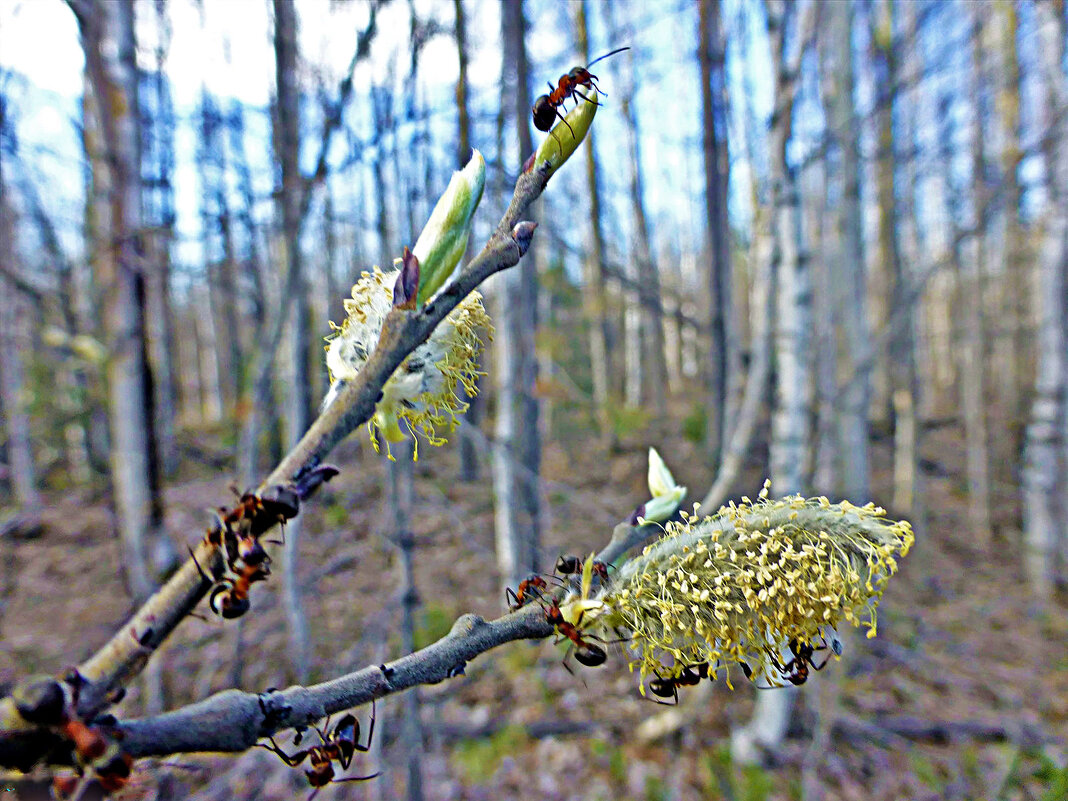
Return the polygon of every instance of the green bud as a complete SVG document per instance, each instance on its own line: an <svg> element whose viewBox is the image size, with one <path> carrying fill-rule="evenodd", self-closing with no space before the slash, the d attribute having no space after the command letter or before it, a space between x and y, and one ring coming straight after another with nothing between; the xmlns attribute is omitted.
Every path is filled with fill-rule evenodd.
<svg viewBox="0 0 1068 801"><path fill-rule="evenodd" d="M569 111L564 120L558 123L552 130L536 151L533 163L534 167L545 161L549 162L551 166L550 176L556 172L571 156L585 137L592 123L599 104L580 99L577 106Z"/></svg>
<svg viewBox="0 0 1068 801"><path fill-rule="evenodd" d="M416 306L420 307L449 280L466 249L473 215L482 197L485 180L485 162L481 153L475 148L471 159L462 170L454 173L446 190L439 200L412 250L419 262L420 276Z"/></svg>
<svg viewBox="0 0 1068 801"><path fill-rule="evenodd" d="M648 484L652 499L645 504L644 514L640 517L640 521L661 523L671 517L678 508L686 494L688 488L677 485L671 473L655 448L649 448Z"/></svg>

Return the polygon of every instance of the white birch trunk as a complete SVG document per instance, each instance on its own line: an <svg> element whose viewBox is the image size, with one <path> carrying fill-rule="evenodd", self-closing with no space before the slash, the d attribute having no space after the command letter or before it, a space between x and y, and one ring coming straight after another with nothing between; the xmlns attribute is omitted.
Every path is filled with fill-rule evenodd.
<svg viewBox="0 0 1068 801"><path fill-rule="evenodd" d="M797 26L793 52L788 62L783 49L788 21L798 8L780 0L768 1L768 29L773 61L777 69L775 103L769 140L772 197L779 201L773 229L780 254L779 284L777 288L774 342L777 368L776 402L772 420L771 477L776 495L802 491L801 470L809 440L811 363L808 339L811 323L811 294L802 234L796 178L786 163L786 151L792 130L793 102L801 59L815 23L816 3L805 3ZM763 752L777 749L785 736L797 690L785 689L758 693L752 717L746 725L731 732L731 754L737 761L752 762Z"/></svg>
<svg viewBox="0 0 1068 801"><path fill-rule="evenodd" d="M1058 565L1058 548L1068 537L1067 510L1063 495L1066 468L1063 438L1066 432L1068 376L1068 342L1065 295L1068 288L1068 124L1062 113L1050 118L1046 161L1051 199L1048 227L1039 262L1040 290L1036 299L1039 313L1038 352L1034 398L1026 434L1025 463L1023 475L1025 541L1025 567L1034 596L1049 600L1061 575ZM1049 97L1046 109L1064 110L1068 106L1068 87L1063 68L1064 34L1050 4L1040 4L1039 9L1041 66Z"/></svg>

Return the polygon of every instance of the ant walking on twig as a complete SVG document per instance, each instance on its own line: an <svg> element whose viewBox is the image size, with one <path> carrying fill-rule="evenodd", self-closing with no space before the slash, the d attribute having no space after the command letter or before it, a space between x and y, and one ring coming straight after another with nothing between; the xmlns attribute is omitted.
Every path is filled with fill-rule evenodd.
<svg viewBox="0 0 1068 801"><path fill-rule="evenodd" d="M374 732L375 718L375 704L373 700L367 744L359 744L360 730L359 722L353 714L347 714L342 717L333 731L328 737L324 730L314 727L323 744L299 751L291 755L287 754L280 748L272 737L268 738L270 745L259 743L257 745L276 754L284 762L291 767L297 767L307 759L311 768L304 770L310 785L314 788L307 801L312 801L322 787L332 783L340 783L371 780L381 774L377 773L365 776L337 778L333 765L336 761L342 770L347 770L356 752L365 753L369 751ZM329 719L324 728L329 728Z"/></svg>

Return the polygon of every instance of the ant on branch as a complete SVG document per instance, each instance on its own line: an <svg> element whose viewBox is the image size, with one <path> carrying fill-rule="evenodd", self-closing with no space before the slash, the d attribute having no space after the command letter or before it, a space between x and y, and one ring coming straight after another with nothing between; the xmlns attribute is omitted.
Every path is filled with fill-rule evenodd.
<svg viewBox="0 0 1068 801"><path fill-rule="evenodd" d="M509 605L509 611L517 611L533 598L542 598L542 593L548 586L546 580L538 574L530 574L526 579L522 580L514 591L510 588L506 588L506 601ZM514 604L509 603L514 600Z"/></svg>
<svg viewBox="0 0 1068 801"><path fill-rule="evenodd" d="M607 654L603 648L586 640L581 636L580 629L583 611L580 611L575 624L566 621L559 606L558 601L554 599L551 606L546 609L546 619L562 637L557 643L567 639L572 642L565 657L563 663L568 672L574 674L567 661L573 650L576 659L580 664L590 667L601 666L607 659Z"/></svg>
<svg viewBox="0 0 1068 801"><path fill-rule="evenodd" d="M134 761L118 744L121 734L110 729L102 717L95 722L83 720L76 711L81 688L88 682L77 669L70 669L62 682L52 679L37 681L13 693L16 708L21 716L30 723L51 728L70 745L78 776L58 776L53 779L54 794L61 799L71 797L75 793L82 797L87 791L93 791L103 797L122 789L128 782Z"/></svg>
<svg viewBox="0 0 1068 801"><path fill-rule="evenodd" d="M660 701L655 698L649 699L660 704L677 705L679 700L678 688L682 686L695 686L708 677L708 664L703 662L692 665L685 666L677 676L665 678L658 673L656 678L649 682L649 688L652 693L660 698L672 698L673 702Z"/></svg>
<svg viewBox="0 0 1068 801"><path fill-rule="evenodd" d="M274 753L290 767L297 767L307 759L311 768L304 771L310 785L314 788L307 801L312 801L321 788L329 784L371 780L380 773L357 777L335 778L334 762L339 763L341 770L347 770L356 752L367 753L370 749L375 723L375 702L373 701L366 745L359 744L360 728L358 720L350 713L342 717L330 737L321 729L314 727L322 744L308 748L291 755L287 754L278 746L273 737L269 737L270 745L260 743L256 745ZM299 733L293 744L299 744L301 737ZM329 729L329 717L325 728Z"/></svg>
<svg viewBox="0 0 1068 801"><path fill-rule="evenodd" d="M593 60L585 67L574 66L567 74L560 76L556 87L549 83L550 93L537 98L532 108L534 126L541 131L548 133L557 117L565 123L574 137L574 131L559 110L568 97L577 97L599 106L596 100L578 91L580 86L590 89L599 94L605 95L596 85L596 76L588 72L588 67L610 56L629 49L629 47L621 47Z"/></svg>
<svg viewBox="0 0 1068 801"><path fill-rule="evenodd" d="M210 609L224 619L232 619L244 615L250 608L249 598L251 585L255 582L265 580L270 574L270 558L259 542L254 540L244 550L245 555L241 560L228 564L226 572L219 581L215 582L210 594L208 604ZM204 581L213 582L212 578L203 570L191 548L190 554Z"/></svg>

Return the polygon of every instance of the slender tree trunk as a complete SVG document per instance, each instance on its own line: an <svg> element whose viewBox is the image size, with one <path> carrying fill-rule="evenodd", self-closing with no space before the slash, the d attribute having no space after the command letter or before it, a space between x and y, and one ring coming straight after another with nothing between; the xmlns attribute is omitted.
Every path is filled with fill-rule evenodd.
<svg viewBox="0 0 1068 801"><path fill-rule="evenodd" d="M274 0L275 24L276 100L274 141L282 179L278 213L281 223L280 257L291 293L287 307L288 319L288 350L289 371L286 402L286 447L293 447L308 427L310 416L310 369L307 344L310 338L309 313L299 245L301 199L304 188L299 166L300 136L299 113L299 90L297 84L297 17L293 0ZM290 662L297 679L304 682L309 668L307 623L303 612L298 575L298 545L302 526L299 517L288 525L284 548L283 589Z"/></svg>
<svg viewBox="0 0 1068 801"><path fill-rule="evenodd" d="M81 32L92 102L86 121L86 138L95 138L93 170L104 201L96 213L104 239L97 254L97 266L104 292L104 323L110 351L107 373L111 438L111 464L118 524L124 552L124 565L131 592L138 601L146 599L154 587L153 574L169 569L177 559L172 543L160 532L163 512L153 420L153 384L148 362L145 329L145 279L142 220L140 134L133 0L110 3L96 1L72 3Z"/></svg>
<svg viewBox="0 0 1068 801"><path fill-rule="evenodd" d="M413 653L415 649L416 615L420 601L415 583L414 564L415 541L410 521L414 500L412 445L410 440L395 446L397 461L390 463L390 502L388 515L392 532L392 541L398 557L397 572L397 584L402 615L401 626L401 647L403 653ZM423 747L419 689L405 693L403 700L403 720L401 738L405 751L407 770L407 798L411 801L423 799L422 761Z"/></svg>
<svg viewBox="0 0 1068 801"><path fill-rule="evenodd" d="M713 463L719 463L721 450L727 434L728 385L737 355L737 337L733 326L732 293L732 277L727 206L729 172L724 168L728 161L725 122L728 114L725 107L717 108L717 102L725 98L725 43L721 29L721 0L701 0L699 8L699 30L698 57L701 68L701 82L705 187L706 232L709 256L710 337L711 359L711 409L708 437L709 454Z"/></svg>
<svg viewBox="0 0 1068 801"><path fill-rule="evenodd" d="M23 354L31 353L21 312L22 298L7 276L0 272L0 407L3 411L7 455L15 504L23 508L35 508L41 506L30 434L30 425L25 406L28 398L24 381ZM16 263L14 241L16 225L15 213L8 201L8 188L0 174L0 262L11 274L20 272Z"/></svg>
<svg viewBox="0 0 1068 801"><path fill-rule="evenodd" d="M975 212L972 258L966 261L967 275L961 277L964 290L960 305L964 317L963 340L959 349L961 364L961 405L965 423L966 465L969 493L968 518L976 544L985 549L990 548L992 536L990 513L989 450L987 440L986 399L984 369L986 354L983 319L983 277L986 271L987 250L986 221L989 202L985 186L986 176L985 136L981 94L989 78L983 67L984 53L982 34L986 6L975 4L970 6L972 28L972 150L972 193Z"/></svg>
<svg viewBox="0 0 1068 801"><path fill-rule="evenodd" d="M589 246L583 260L583 310L589 333L591 372L593 391L594 414L602 441L610 447L615 445L615 432L609 416L610 389L609 378L611 367L608 345L607 293L605 284L604 245L598 163L595 146L595 131L591 129L584 144L586 155L586 189L590 205ZM573 6L575 11L575 32L579 50L586 64L591 60L587 29L586 0L582 0Z"/></svg>
<svg viewBox="0 0 1068 801"><path fill-rule="evenodd" d="M1056 583L1064 578L1063 556L1058 552L1068 537L1068 504L1063 493L1068 482L1068 461L1064 442L1068 417L1068 322L1065 297L1068 292L1068 123L1060 111L1068 107L1068 85L1063 68L1064 50L1063 7L1053 3L1038 4L1041 68L1048 95L1047 108L1046 168L1051 199L1048 226L1039 261L1039 319L1035 389L1026 439L1023 479L1025 539L1025 567L1034 596L1043 599L1052 598Z"/></svg>
<svg viewBox="0 0 1068 801"><path fill-rule="evenodd" d="M162 471L165 476L172 476L178 468L178 448L175 430L178 406L177 373L175 362L174 317L171 303L170 276L175 219L172 174L175 157L174 150L175 120L169 86L163 74L170 41L170 30L164 2L156 5L158 40L156 52L156 69L152 83L155 105L151 126L155 127L154 145L157 186L153 194L157 198L155 219L151 222L154 230L149 242L150 252L147 289L148 329L149 349L156 390L155 419Z"/></svg>
<svg viewBox="0 0 1068 801"><path fill-rule="evenodd" d="M640 324L641 338L640 359L641 397L632 389L629 403L639 406L646 397L650 399L656 419L663 420L666 413L666 374L663 323L663 311L658 267L652 260L645 207L642 162L636 104L632 103L634 76L633 50L627 52L630 74L619 94L621 112L625 122L628 178L634 240L632 244L634 265L633 277L637 283L637 291L633 294L636 305L632 312L636 319L630 325Z"/></svg>
<svg viewBox="0 0 1068 801"><path fill-rule="evenodd" d="M1008 336L1001 336L997 361L999 379L994 381L1001 393L1011 435L996 457L998 461L1010 466L1019 450L1023 426L1019 425L1026 413L1023 404L1023 388L1031 376L1034 360L1034 348L1027 324L1030 318L1030 300L1028 291L1031 281L1023 227L1020 219L1022 195L1018 172L1022 159L1020 103L1020 63L1016 43L1018 24L1016 5L1010 0L995 0L994 8L1000 57L998 65L1000 75L995 106L996 127L1000 129L1003 207L1004 211L1004 276L1007 290L1002 299L1002 316L1008 328ZM1001 477L1010 478L1006 469Z"/></svg>
<svg viewBox="0 0 1068 801"><path fill-rule="evenodd" d="M796 27L792 54L786 55L787 30L798 8L784 0L767 1L767 25L776 77L772 120L769 138L771 195L775 200L773 229L779 254L779 278L776 295L774 339L776 366L775 406L772 418L770 473L776 495L804 491L802 469L810 437L811 400L810 395L811 353L807 343L811 327L811 288L800 217L800 202L795 169L787 162L787 147L792 134L793 107L801 59L811 37L816 17L816 4L805 4ZM753 762L763 750L776 749L784 737L797 690L793 688L759 694L753 715L746 725L731 732L731 753L739 762Z"/></svg>
<svg viewBox="0 0 1068 801"><path fill-rule="evenodd" d="M870 499L870 483L868 414L871 392L870 369L863 369L860 362L871 347L868 325L864 246L861 210L861 166L859 156L859 125L853 100L854 94L853 2L829 3L825 8L828 46L824 49L824 90L828 106L829 137L840 153L841 199L835 220L837 249L833 258L835 304L840 314L840 325L836 326L837 349L840 354L839 382L847 387L837 419L839 456L838 474L841 480L840 490L845 498L861 505Z"/></svg>

